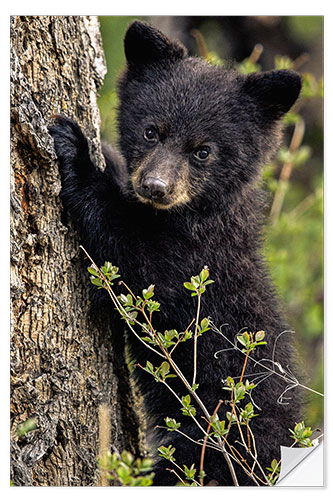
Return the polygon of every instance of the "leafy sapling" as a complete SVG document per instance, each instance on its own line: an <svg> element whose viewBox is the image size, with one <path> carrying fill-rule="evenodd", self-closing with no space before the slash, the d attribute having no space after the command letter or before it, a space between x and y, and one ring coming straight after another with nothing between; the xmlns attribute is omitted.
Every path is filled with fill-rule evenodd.
<svg viewBox="0 0 333 500"><path fill-rule="evenodd" d="M274 463L264 471L257 453L256 440L250 424L258 415L254 410L252 391L258 386L246 377L245 373L247 364L252 354L258 347L266 344L264 331L250 332L246 331L236 336L240 351L244 356L244 360L239 378L228 376L221 388L230 393L229 400L223 402L230 405L230 411L226 411L224 420L219 418L218 411L224 400L220 400L213 413L209 413L204 403L197 394L196 372L197 338L211 329L210 318L200 318L200 299L207 286L213 283L209 278L209 271L206 266L197 276L192 276L190 281L184 283L184 287L191 291L191 295L197 298L196 316L182 333L174 329L158 332L154 327L152 321L153 313L160 311L160 304L154 298L154 284L144 289L141 296L134 294L125 283L119 282L125 287L127 292L117 296L112 289L113 285L120 276L118 268L107 261L100 269L94 264L88 270L92 275L91 280L94 285L107 290L117 310L135 335L150 349L165 358L158 367L147 361L145 366L137 365L143 370L152 376L156 382L165 385L178 401L180 414L193 420L202 433L202 439L197 440L182 431L181 423L170 417L164 417L166 430L180 434L202 448L199 470L193 463L190 467L176 463L174 455L176 449L172 445L158 447L159 456L173 463L174 468L169 471L176 475L182 485L203 485L205 449L211 448L223 454L227 462L235 484L239 484L231 458L240 466L244 473L252 479L256 485L274 485L279 471L279 462ZM172 356L174 351L181 343L193 340L194 350L193 369L194 375L191 384L186 378ZM112 479L121 484L143 483L150 482L151 478L143 480L137 478L130 467L132 463L127 463L117 466L112 463ZM309 446L311 431L302 421L291 431L294 441L293 445ZM180 396L174 391L168 379L178 378L183 382L188 393ZM201 410L208 426L206 431L197 417L197 409ZM231 428L235 428L239 437L230 439ZM238 441L245 452L234 445ZM194 336L190 329L194 323ZM141 335L134 327L140 327ZM251 400L244 405L246 398ZM108 457L112 461L117 459ZM137 466L136 471L141 469Z"/></svg>
<svg viewBox="0 0 333 500"><path fill-rule="evenodd" d="M303 420L302 422L297 423L292 431L290 428L291 436L294 440L294 442L292 446L299 444L301 448L302 447L310 447L314 446L310 438L312 434L312 432L311 427L306 427Z"/></svg>

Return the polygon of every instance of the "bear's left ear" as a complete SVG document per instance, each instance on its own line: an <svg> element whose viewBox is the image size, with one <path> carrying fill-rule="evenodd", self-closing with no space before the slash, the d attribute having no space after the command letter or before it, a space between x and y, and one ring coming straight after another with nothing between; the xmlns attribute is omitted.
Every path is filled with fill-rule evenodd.
<svg viewBox="0 0 333 500"><path fill-rule="evenodd" d="M164 59L175 60L183 58L186 54L186 49L179 42L171 41L162 33L148 24L140 21L134 21L129 27L126 33L124 41L125 53L128 64L131 67L146 65Z"/></svg>
<svg viewBox="0 0 333 500"><path fill-rule="evenodd" d="M298 97L302 86L302 80L299 74L290 70L273 70L268 72L250 74L245 81L244 88L245 92L253 97L257 102L266 115L270 115L272 119L278 119L288 112Z"/></svg>

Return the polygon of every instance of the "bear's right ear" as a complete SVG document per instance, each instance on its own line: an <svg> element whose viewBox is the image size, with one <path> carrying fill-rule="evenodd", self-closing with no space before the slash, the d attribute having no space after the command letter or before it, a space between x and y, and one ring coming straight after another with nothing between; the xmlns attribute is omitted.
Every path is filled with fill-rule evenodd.
<svg viewBox="0 0 333 500"><path fill-rule="evenodd" d="M141 66L153 63L160 60L169 60L174 61L183 58L186 54L186 49L179 42L171 41L162 33L148 24L140 21L134 21L129 27L126 33L124 43L126 57L129 67Z"/></svg>
<svg viewBox="0 0 333 500"><path fill-rule="evenodd" d="M254 73L247 75L244 86L245 92L254 98L261 110L273 119L280 119L284 114L288 112L298 97L300 93L302 85L302 80L299 74L291 70L272 70L261 73Z"/></svg>

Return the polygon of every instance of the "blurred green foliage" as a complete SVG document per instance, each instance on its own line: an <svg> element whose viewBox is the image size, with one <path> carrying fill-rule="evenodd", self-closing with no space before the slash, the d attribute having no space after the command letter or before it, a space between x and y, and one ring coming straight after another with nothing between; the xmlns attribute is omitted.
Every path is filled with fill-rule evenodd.
<svg viewBox="0 0 333 500"><path fill-rule="evenodd" d="M144 19L139 16L100 16L99 19L101 29L103 46L105 55L107 68L108 72L104 80L103 86L100 92L99 101L99 105L101 113L101 128L103 139L108 142L116 145L118 141L118 133L116 125L116 111L118 103L118 99L116 89L116 85L118 77L125 65L125 58L123 46L123 38L128 25L135 19Z"/></svg>
<svg viewBox="0 0 333 500"><path fill-rule="evenodd" d="M286 316L295 333L307 378L305 382L315 390L323 392L323 146L323 128L322 119L311 120L311 110L322 105L323 89L322 75L315 75L311 72L303 72L301 67L296 69L303 75L303 86L301 97L292 111L285 116L286 139L273 164L266 166L263 173L263 180L266 189L270 194L270 206L267 213L268 222L266 226L264 251L272 276L285 308ZM102 120L102 134L104 139L114 144L117 143L116 116L117 99L115 85L117 77L124 66L123 39L127 25L135 17L100 17L103 42L109 72L105 79L99 100ZM323 18L319 16L285 16L284 25L288 35L302 41L311 41L321 39L323 34ZM313 427L321 426L323 422L323 402L322 397L310 394L308 409L303 418ZM259 50L258 59L251 54L243 61L235 63L235 67L243 74L261 70ZM294 61L284 54L276 54L274 65L275 69L294 68ZM211 51L209 46L203 55L211 64L225 65L224 61L219 54L215 45ZM294 151L291 145L296 129L305 122L305 137ZM218 23L211 18L207 21L203 18L202 24L203 28L208 22L210 26L210 33L206 40L207 47L213 38L212 29L218 30ZM284 179L285 171L290 174Z"/></svg>
<svg viewBox="0 0 333 500"><path fill-rule="evenodd" d="M324 20L323 16L286 16L286 23L288 30L293 36L301 41L308 40L312 41L314 38L323 36Z"/></svg>

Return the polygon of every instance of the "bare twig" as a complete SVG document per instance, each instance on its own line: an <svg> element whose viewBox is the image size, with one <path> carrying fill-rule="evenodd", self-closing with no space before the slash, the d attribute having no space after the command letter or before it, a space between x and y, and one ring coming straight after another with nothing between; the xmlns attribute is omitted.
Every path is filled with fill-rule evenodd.
<svg viewBox="0 0 333 500"><path fill-rule="evenodd" d="M217 413L220 407L223 402L224 401L220 400L214 411L212 415L211 420L208 425L203 443L201 452L200 465L200 471L203 471L204 460L205 452L207 441L207 437L209 436L209 432L212 424L212 421ZM203 478L200 478L200 482L203 487Z"/></svg>
<svg viewBox="0 0 333 500"><path fill-rule="evenodd" d="M281 171L276 192L275 193L271 209L270 216L272 223L275 224L279 218L282 208L286 192L286 187L292 171L293 165L293 161L288 161L284 163ZM305 128L305 121L301 118L295 125L293 134L289 148L289 153L295 153L299 148L302 142L304 136Z"/></svg>
<svg viewBox="0 0 333 500"><path fill-rule="evenodd" d="M253 49L248 59L251 63L256 64L260 57L263 52L264 48L262 44L256 44Z"/></svg>
<svg viewBox="0 0 333 500"><path fill-rule="evenodd" d="M299 56L293 61L292 69L295 70L299 69L300 67L310 59L310 57L308 53L304 53Z"/></svg>
<svg viewBox="0 0 333 500"><path fill-rule="evenodd" d="M246 448L246 446L245 441L240 426L237 415L235 411L235 407L236 405L235 401L233 401L232 406L232 408L230 416L230 420L229 422L226 436L228 436L232 423L232 419L234 414L235 415L241 438ZM240 382L242 382L245 370L249 356L250 351L248 350L247 350L245 355L245 359L243 365L241 374L240 378ZM233 396L233 390L232 392L232 398Z"/></svg>
<svg viewBox="0 0 333 500"><path fill-rule="evenodd" d="M197 44L200 56L204 58L205 59L207 59L209 54L208 51L206 43L204 38L200 31L196 29L192 29L190 32L191 34L194 38Z"/></svg>
<svg viewBox="0 0 333 500"><path fill-rule="evenodd" d="M197 372L197 346L198 330L199 322L200 310L201 300L201 296L199 293L198 298L197 310L195 326L194 339L193 363L193 374L192 387L195 385Z"/></svg>
<svg viewBox="0 0 333 500"><path fill-rule="evenodd" d="M176 475L176 476L183 485L187 485L186 484L184 481L174 469L172 469L166 468L166 470Z"/></svg>
<svg viewBox="0 0 333 500"><path fill-rule="evenodd" d="M225 442L229 448L232 456L235 461L239 464L247 475L259 486L259 485L258 481L265 485L268 484L264 481L254 473L252 473L251 467L243 457L239 451L226 440L225 441ZM236 453L237 453L239 457L237 457Z"/></svg>
<svg viewBox="0 0 333 500"><path fill-rule="evenodd" d="M174 429L173 432L176 432L183 436L187 439L193 443L198 445L198 446L202 447L203 443L203 440L201 439L198 441L192 438L185 433L181 431L178 429ZM216 443L214 444L207 443L207 447L215 450L221 453L222 451L220 447ZM156 425L155 428L170 430L169 427ZM212 442L214 443L213 439Z"/></svg>

